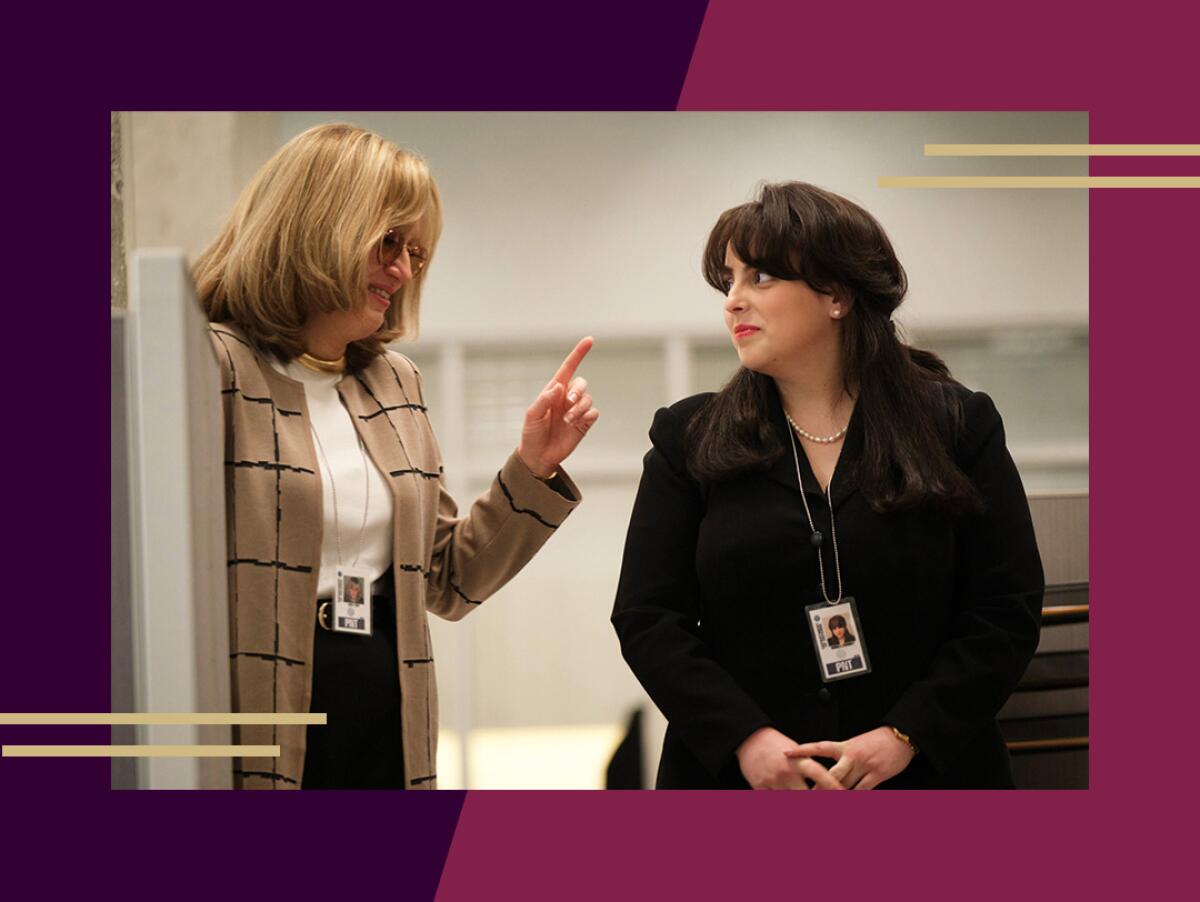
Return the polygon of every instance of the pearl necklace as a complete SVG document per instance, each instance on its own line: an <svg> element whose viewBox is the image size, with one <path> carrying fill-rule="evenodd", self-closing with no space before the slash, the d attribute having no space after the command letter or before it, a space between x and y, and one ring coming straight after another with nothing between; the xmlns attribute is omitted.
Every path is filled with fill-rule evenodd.
<svg viewBox="0 0 1200 902"><path fill-rule="evenodd" d="M836 432L828 436L818 436L808 432L797 425L785 411L785 417L792 428L800 436L813 442L826 444L835 442L845 434L848 428L848 424Z"/></svg>

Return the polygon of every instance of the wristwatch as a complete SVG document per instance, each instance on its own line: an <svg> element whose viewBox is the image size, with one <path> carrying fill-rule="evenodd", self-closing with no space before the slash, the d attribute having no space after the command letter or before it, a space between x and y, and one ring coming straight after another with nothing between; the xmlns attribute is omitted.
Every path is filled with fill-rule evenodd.
<svg viewBox="0 0 1200 902"><path fill-rule="evenodd" d="M907 734L904 733L895 727L888 725L896 738L903 742L913 751L914 755L919 754L919 749Z"/></svg>

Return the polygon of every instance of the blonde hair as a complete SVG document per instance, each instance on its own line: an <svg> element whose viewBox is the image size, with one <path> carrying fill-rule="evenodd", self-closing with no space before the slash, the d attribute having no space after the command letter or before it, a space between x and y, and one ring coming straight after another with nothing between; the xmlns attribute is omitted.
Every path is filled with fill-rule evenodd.
<svg viewBox="0 0 1200 902"><path fill-rule="evenodd" d="M349 311L363 301L368 261L385 232L393 227L425 247L432 257L443 223L437 186L423 158L377 135L350 124L317 125L290 140L265 164L243 190L223 228L192 267L200 302L210 322L234 321L254 346L288 361L304 351L300 332L313 312ZM347 367L360 370L392 340L417 333L420 294L429 264L394 294L380 331L347 347Z"/></svg>

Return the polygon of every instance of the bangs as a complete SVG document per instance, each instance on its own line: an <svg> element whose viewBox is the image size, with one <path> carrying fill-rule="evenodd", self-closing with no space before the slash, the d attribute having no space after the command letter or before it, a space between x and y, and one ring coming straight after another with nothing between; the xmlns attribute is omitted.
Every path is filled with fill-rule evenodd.
<svg viewBox="0 0 1200 902"><path fill-rule="evenodd" d="M713 287L724 294L727 271L725 256L727 247L748 267L784 280L802 280L818 291L826 290L830 281L811 252L814 248L813 224L802 222L793 212L785 198L768 187L762 192L762 199L732 208L721 215L709 236L704 255L703 268L705 280Z"/></svg>
<svg viewBox="0 0 1200 902"><path fill-rule="evenodd" d="M752 202L731 209L722 214L709 236L704 257L704 278L711 286L724 294L727 269L725 259L727 247L747 266L785 280L805 279L797 231L786 217L782 222L769 216L762 203Z"/></svg>
<svg viewBox="0 0 1200 902"><path fill-rule="evenodd" d="M400 228L411 232L416 241L431 252L439 239L442 228L442 218L440 200L434 180L424 160L410 153L400 152L394 157L384 194L384 206L387 228Z"/></svg>

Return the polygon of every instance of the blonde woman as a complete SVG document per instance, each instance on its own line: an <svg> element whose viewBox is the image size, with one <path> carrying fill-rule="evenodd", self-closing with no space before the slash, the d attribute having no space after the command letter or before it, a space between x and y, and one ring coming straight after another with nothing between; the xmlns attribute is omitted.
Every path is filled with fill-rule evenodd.
<svg viewBox="0 0 1200 902"><path fill-rule="evenodd" d="M237 758L234 773L238 788L436 788L437 693L426 611L454 620L465 616L521 569L580 501L580 492L560 466L600 415L576 370L592 343L582 339L527 410L518 446L464 518L445 489L439 451L428 416L420 374L408 359L384 346L416 330L420 294L441 232L442 216L438 190L423 159L370 132L344 124L309 129L286 144L248 184L212 245L195 264L194 275L222 373L225 418L228 566L234 711L327 713L326 726L242 726L238 742L280 745L279 758Z"/></svg>

